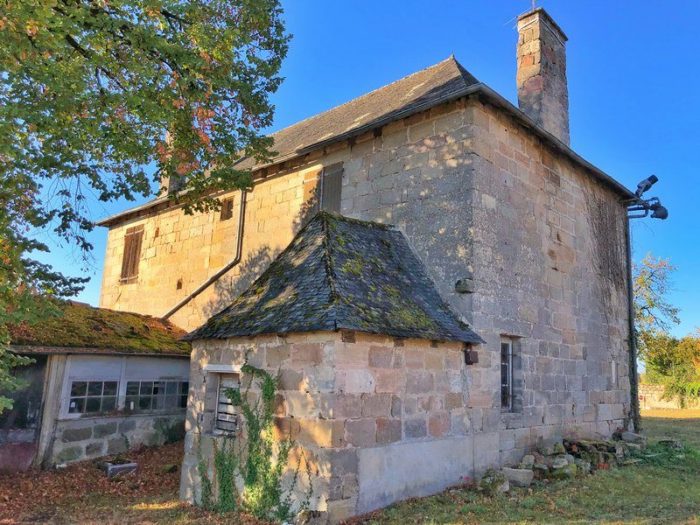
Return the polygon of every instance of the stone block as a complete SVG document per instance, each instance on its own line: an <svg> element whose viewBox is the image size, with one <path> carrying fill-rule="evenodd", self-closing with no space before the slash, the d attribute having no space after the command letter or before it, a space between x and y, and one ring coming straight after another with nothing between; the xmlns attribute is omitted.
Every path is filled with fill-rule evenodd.
<svg viewBox="0 0 700 525"><path fill-rule="evenodd" d="M343 426L343 421L333 420L299 419L300 431L298 440L301 445L315 445L326 448L335 447L339 447L344 445L344 438L342 430Z"/></svg>
<svg viewBox="0 0 700 525"><path fill-rule="evenodd" d="M104 441L99 441L87 444L85 448L85 455L89 457L93 457L102 455L104 451Z"/></svg>
<svg viewBox="0 0 700 525"><path fill-rule="evenodd" d="M399 419L378 418L376 421L376 442L379 444L386 444L400 441L402 437L402 427L401 420Z"/></svg>
<svg viewBox="0 0 700 525"><path fill-rule="evenodd" d="M280 371L278 382L279 380L279 389L293 391L302 390L304 386L304 376L302 372L287 368L285 368Z"/></svg>
<svg viewBox="0 0 700 525"><path fill-rule="evenodd" d="M534 479L534 473L532 469L508 468L503 468L502 472L511 485L518 487L529 487Z"/></svg>
<svg viewBox="0 0 700 525"><path fill-rule="evenodd" d="M92 427L84 427L82 428L68 428L63 430L62 436L62 440L64 443L71 442L81 441L89 439L92 437Z"/></svg>
<svg viewBox="0 0 700 525"><path fill-rule="evenodd" d="M300 365L318 365L322 363L323 357L323 346L319 343L304 343L293 345L291 349L291 359L292 363Z"/></svg>
<svg viewBox="0 0 700 525"><path fill-rule="evenodd" d="M451 422L449 412L440 412L438 413L431 413L428 418L428 428L429 434L433 437L440 437L444 436L450 432L450 426Z"/></svg>
<svg viewBox="0 0 700 525"><path fill-rule="evenodd" d="M361 398L362 400L362 417L386 417L390 415L392 398L391 394L381 393L383 394L362 394Z"/></svg>
<svg viewBox="0 0 700 525"><path fill-rule="evenodd" d="M423 394L431 392L433 388L433 373L426 371L407 371L406 382L406 392L410 394Z"/></svg>
<svg viewBox="0 0 700 525"><path fill-rule="evenodd" d="M404 435L406 439L422 438L427 436L427 425L424 417L418 418L405 419L403 422L404 431Z"/></svg>
<svg viewBox="0 0 700 525"><path fill-rule="evenodd" d="M392 368L393 348L381 346L370 346L369 351L369 366L375 368Z"/></svg>
<svg viewBox="0 0 700 525"><path fill-rule="evenodd" d="M136 427L136 423L134 419L127 419L125 420L120 422L118 426L118 431L120 434L124 434L133 431Z"/></svg>
<svg viewBox="0 0 700 525"><path fill-rule="evenodd" d="M353 449L337 449L328 451L328 457L331 469L331 475L341 477L347 474L358 474L358 460L357 451Z"/></svg>
<svg viewBox="0 0 700 525"><path fill-rule="evenodd" d="M362 413L362 397L358 394L338 394L335 399L334 408L334 417L339 419L346 418L359 418Z"/></svg>
<svg viewBox="0 0 700 525"><path fill-rule="evenodd" d="M107 454L110 455L119 454L127 451L128 447L127 446L127 440L121 437L119 438L115 438L108 440L107 445Z"/></svg>
<svg viewBox="0 0 700 525"><path fill-rule="evenodd" d="M341 387L345 393L369 393L374 391L375 383L374 375L367 370L357 369L359 370L348 370L339 373L339 381L343 386Z"/></svg>
<svg viewBox="0 0 700 525"><path fill-rule="evenodd" d="M73 446L62 449L55 457L55 463L61 463L73 461L77 460L82 458L83 452L82 447L78 446Z"/></svg>
<svg viewBox="0 0 700 525"><path fill-rule="evenodd" d="M402 391L404 383L404 376L401 370L393 369L374 369L374 375L376 382L375 390L379 393L389 393L396 394Z"/></svg>
<svg viewBox="0 0 700 525"><path fill-rule="evenodd" d="M361 419L349 420L345 422L345 441L350 445L358 447L368 447L376 444L376 419L368 418Z"/></svg>
<svg viewBox="0 0 700 525"><path fill-rule="evenodd" d="M116 422L112 422L110 423L100 424L95 426L93 429L93 434L94 438L100 438L117 433L117 427L118 427Z"/></svg>

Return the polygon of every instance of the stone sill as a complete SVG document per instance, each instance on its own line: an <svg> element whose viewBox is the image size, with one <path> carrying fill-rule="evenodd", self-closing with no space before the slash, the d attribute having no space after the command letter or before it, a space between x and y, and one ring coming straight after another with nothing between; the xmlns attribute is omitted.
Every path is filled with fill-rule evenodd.
<svg viewBox="0 0 700 525"><path fill-rule="evenodd" d="M57 422L69 422L91 420L105 420L114 419L137 418L152 418L168 416L175 416L179 415L184 417L186 413L186 409L175 411L168 411L144 413L130 413L108 414L89 416L76 417L62 416L56 419Z"/></svg>

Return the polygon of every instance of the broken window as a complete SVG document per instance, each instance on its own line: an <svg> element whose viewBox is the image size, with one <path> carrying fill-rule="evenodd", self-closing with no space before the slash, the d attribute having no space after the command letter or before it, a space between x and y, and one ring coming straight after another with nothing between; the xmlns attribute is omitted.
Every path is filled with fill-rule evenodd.
<svg viewBox="0 0 700 525"><path fill-rule="evenodd" d="M233 198L227 198L222 201L221 206L220 217L220 221L225 221L231 219L233 216L234 201Z"/></svg>
<svg viewBox="0 0 700 525"><path fill-rule="evenodd" d="M500 361L501 375L501 405L504 410L510 411L513 407L513 341L510 339L501 339L501 357Z"/></svg>
<svg viewBox="0 0 700 525"><path fill-rule="evenodd" d="M114 411L117 407L118 382L114 381L73 381L71 386L68 412L74 414L94 414Z"/></svg>
<svg viewBox="0 0 700 525"><path fill-rule="evenodd" d="M321 189L320 210L336 213L340 213L341 209L341 196L343 169L343 163L337 163L324 168L321 175Z"/></svg>
<svg viewBox="0 0 700 525"><path fill-rule="evenodd" d="M237 408L233 403L230 397L229 390L240 390L240 382L238 374L219 374L219 380L217 396L216 416L214 427L215 432L231 434L235 434L238 429L239 423L239 416Z"/></svg>
<svg viewBox="0 0 700 525"><path fill-rule="evenodd" d="M188 381L177 381L157 380L155 381L131 381L127 382L125 408L130 411L147 411L170 410L186 408L187 404L187 397L189 385Z"/></svg>
<svg viewBox="0 0 700 525"><path fill-rule="evenodd" d="M141 253L141 249L143 234L143 225L127 228L124 240L124 248L121 272L121 283L127 283L135 282L138 276L139 261Z"/></svg>

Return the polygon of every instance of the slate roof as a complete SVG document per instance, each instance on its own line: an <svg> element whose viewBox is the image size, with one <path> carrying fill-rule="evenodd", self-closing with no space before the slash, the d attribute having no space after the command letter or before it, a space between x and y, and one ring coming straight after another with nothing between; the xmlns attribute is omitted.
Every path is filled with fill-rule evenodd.
<svg viewBox="0 0 700 525"><path fill-rule="evenodd" d="M267 165L278 163L313 151L328 144L353 137L430 108L477 92L495 106L507 112L556 149L590 171L594 176L627 198L634 196L628 189L578 155L566 145L544 130L512 104L472 75L451 55L447 59L345 103L271 134L274 141L273 150L277 153ZM111 226L135 214L158 207L165 208L175 205L167 196L161 196L144 204L106 218L96 223L102 226ZM236 166L240 169L261 169L252 159L242 159Z"/></svg>
<svg viewBox="0 0 700 525"><path fill-rule="evenodd" d="M266 272L229 306L184 339L189 340L297 332L348 330L399 337L444 341L459 341L478 344L483 340L459 320L440 297L422 264L412 251L402 233L386 225L356 220L321 212L314 217L297 235L288 247L275 259Z"/></svg>
<svg viewBox="0 0 700 525"><path fill-rule="evenodd" d="M67 353L100 354L111 353L189 356L191 348L189 344L181 340L187 333L168 321L150 316L93 307L83 303L68 301L59 303L60 315L56 317L50 317L34 325L10 326L11 347L18 353L29 353L44 354Z"/></svg>

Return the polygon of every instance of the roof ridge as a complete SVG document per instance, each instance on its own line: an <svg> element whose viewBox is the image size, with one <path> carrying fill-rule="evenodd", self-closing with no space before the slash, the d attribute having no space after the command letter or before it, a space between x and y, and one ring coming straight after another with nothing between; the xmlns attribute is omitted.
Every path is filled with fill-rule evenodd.
<svg viewBox="0 0 700 525"><path fill-rule="evenodd" d="M299 125L347 105L366 98L375 93L398 83L437 67L449 61L454 61L460 69L460 73L464 68L456 59L453 53L450 56L438 62L419 70L390 82L340 104L331 107L327 109L295 122L268 135L272 137L288 129Z"/></svg>

